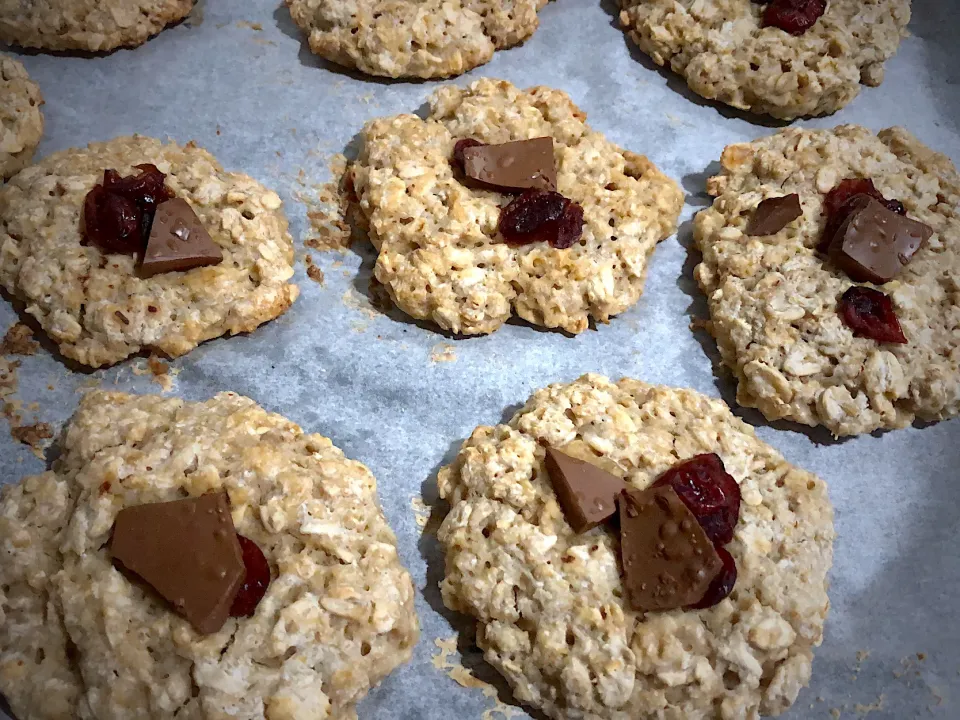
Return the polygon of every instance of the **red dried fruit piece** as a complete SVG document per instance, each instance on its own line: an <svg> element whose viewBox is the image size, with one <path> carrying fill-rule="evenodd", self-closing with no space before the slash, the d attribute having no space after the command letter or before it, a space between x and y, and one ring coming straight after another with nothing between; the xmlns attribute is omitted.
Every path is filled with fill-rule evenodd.
<svg viewBox="0 0 960 720"><path fill-rule="evenodd" d="M485 144L477 140L470 138L458 140L455 145L453 155L454 160L459 170L463 171L464 167L464 150L471 147L481 146Z"/></svg>
<svg viewBox="0 0 960 720"><path fill-rule="evenodd" d="M265 594L271 579L269 564L260 548L252 541L238 534L237 536L240 543L246 573L243 583L234 599L230 609L230 617L249 617L253 616L259 603Z"/></svg>
<svg viewBox="0 0 960 720"><path fill-rule="evenodd" d="M800 35L813 26L826 10L827 5L826 0L773 0L764 11L763 20L763 25L777 27L793 35Z"/></svg>
<svg viewBox="0 0 960 720"><path fill-rule="evenodd" d="M83 234L85 242L96 245L108 253L137 253L142 246L141 223L141 213L136 204L124 197L107 192L104 188L98 185L93 188L85 198L83 216Z"/></svg>
<svg viewBox="0 0 960 720"><path fill-rule="evenodd" d="M731 541L738 521L741 499L740 489L734 478L726 472L721 459L716 453L709 453L696 456L668 470L654 483L653 487L669 484L692 512L708 536L718 547Z"/></svg>
<svg viewBox="0 0 960 720"><path fill-rule="evenodd" d="M862 286L852 286L842 296L838 305L841 319L845 325L851 329L856 337L868 338L881 342L905 344L907 341L894 310L890 297L875 289Z"/></svg>
<svg viewBox="0 0 960 720"><path fill-rule="evenodd" d="M582 234L583 216L583 208L557 192L532 189L526 191L502 208L498 224L499 232L508 244L522 245L544 240L559 249L568 248L577 242Z"/></svg>
<svg viewBox="0 0 960 720"><path fill-rule="evenodd" d="M846 219L852 209L857 198L864 195L875 199L882 203L890 210L904 216L906 215L906 209L900 201L886 199L875 186L872 180L867 178L848 178L841 181L838 185L828 192L824 200L822 215L826 216L827 220L818 249L824 253L828 252L831 243L837 231Z"/></svg>
<svg viewBox="0 0 960 720"><path fill-rule="evenodd" d="M727 550L721 547L716 547L716 551L723 563L721 570L713 580L704 596L697 604L693 605L691 609L703 609L711 607L719 603L731 593L735 585L738 574L734 558Z"/></svg>

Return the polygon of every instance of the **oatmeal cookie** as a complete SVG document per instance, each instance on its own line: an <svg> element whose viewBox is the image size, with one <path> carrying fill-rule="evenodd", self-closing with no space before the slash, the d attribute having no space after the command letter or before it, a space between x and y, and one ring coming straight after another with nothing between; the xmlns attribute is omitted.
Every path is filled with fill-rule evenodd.
<svg viewBox="0 0 960 720"><path fill-rule="evenodd" d="M0 0L0 41L14 45L58 51L71 50L97 52L109 51L121 47L139 46L170 24L184 19L193 8L194 0L29 0Z"/></svg>
<svg viewBox="0 0 960 720"><path fill-rule="evenodd" d="M43 100L39 87L30 79L24 66L17 60L9 56L0 55L0 181L9 178L31 162L35 150L40 141L44 127L43 115L40 110Z"/></svg>
<svg viewBox="0 0 960 720"><path fill-rule="evenodd" d="M299 294L296 286L286 282L293 276L293 246L279 196L246 175L225 172L209 153L191 144L182 147L135 135L56 153L20 173L0 190L0 284L21 301L68 358L93 367L115 363L143 349L157 350L172 357L182 355L209 338L249 331L286 311ZM110 167L125 175L135 174L134 165L151 162L167 175L166 184L177 196L188 201L225 257L221 264L180 273L164 273L144 280L137 276L135 255L105 254L95 246L81 244L81 215L85 196Z"/></svg>
<svg viewBox="0 0 960 720"><path fill-rule="evenodd" d="M781 713L810 679L813 648L820 643L828 606L826 574L832 562L833 514L824 483L812 474L791 466L721 402L693 392L624 379L614 383L598 375L587 375L572 383L553 385L535 393L507 425L476 428L453 463L439 472L439 493L452 505L438 533L447 555L442 591L446 606L477 618L477 641L487 660L508 680L518 699L557 719L728 718ZM728 549L735 559L740 574L730 595L712 608L637 614L624 601L617 534L606 526L576 535L565 520L544 465L545 447L561 447L576 440L584 442L604 464L616 463L630 486L643 489L678 461L703 453L717 453L742 490L740 518Z"/></svg>
<svg viewBox="0 0 960 720"><path fill-rule="evenodd" d="M737 403L759 409L768 419L789 419L808 425L824 425L836 435L851 435L907 426L916 418L930 421L957 415L960 407L960 179L950 159L930 150L903 128L891 128L875 134L859 126L840 126L833 130L789 129L751 143L728 146L722 154L722 173L709 181L708 190L717 200L695 218L695 239L704 257L694 273L708 300L711 318L708 329L716 337L724 364L731 368L739 381ZM826 221L822 214L825 195L844 178L870 178L885 197L902 201L909 216L932 227L934 234L896 278L881 287L891 298L908 343L886 344L855 336L837 315L838 300L854 281L815 251ZM743 231L754 209L765 198L795 193L800 197L804 215L773 236L749 237Z"/></svg>
<svg viewBox="0 0 960 720"><path fill-rule="evenodd" d="M910 0L830 0L825 13L805 32L797 37L775 27L762 27L764 5L751 0L621 0L620 22L633 41L660 66L667 65L685 78L690 88L701 96L745 110L782 119L829 114L845 106L858 94L860 83L876 87L883 81L883 63L895 54L910 18Z"/></svg>
<svg viewBox="0 0 960 720"><path fill-rule="evenodd" d="M492 333L514 313L534 324L578 333L587 328L590 317L602 323L636 303L642 293L648 259L658 242L674 233L682 202L681 190L645 157L619 148L585 124L585 115L563 92L540 86L522 91L507 82L482 78L465 89L447 85L432 94L428 119L407 114L370 121L363 130L363 147L354 169L354 185L372 242L380 250L374 273L401 310L418 319L427 319L456 334ZM457 139L472 138L492 144L539 137L553 137L558 192L583 206L585 218L581 240L568 249L556 249L542 242L516 247L497 238L498 215L510 197L495 191L469 188L456 178L450 161Z"/></svg>
<svg viewBox="0 0 960 720"><path fill-rule="evenodd" d="M489 61L496 50L515 46L530 37L538 27L537 12L546 5L547 0L510 0L503 2L492 0L285 0L295 23L306 33L312 51L332 62L377 76L431 78L457 76Z"/></svg>
<svg viewBox="0 0 960 720"><path fill-rule="evenodd" d="M394 537L377 503L375 479L364 465L348 459L323 436L305 434L293 423L229 392L203 403L96 391L86 396L63 436L63 453L52 471L4 488L0 497L0 687L21 719L50 720L77 717L101 720L166 719L308 720L357 718L353 706L386 675L409 658L418 635L411 579L399 560ZM130 581L114 567L106 547L116 515L125 507L197 496L223 488L229 495L236 531L255 542L267 556L273 577L252 618L230 618L219 632L203 636L142 585Z"/></svg>

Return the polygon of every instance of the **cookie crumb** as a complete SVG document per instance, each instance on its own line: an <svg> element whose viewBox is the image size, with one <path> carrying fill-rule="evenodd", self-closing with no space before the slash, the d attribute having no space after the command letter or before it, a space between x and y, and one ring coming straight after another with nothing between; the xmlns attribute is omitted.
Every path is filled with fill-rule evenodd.
<svg viewBox="0 0 960 720"><path fill-rule="evenodd" d="M35 452L43 450L43 441L53 438L53 432L50 424L39 422L32 425L11 426L10 433L14 439L23 444L30 446Z"/></svg>
<svg viewBox="0 0 960 720"><path fill-rule="evenodd" d="M306 273L308 277L319 285L323 286L325 280L323 271L315 264L311 255L307 254L305 257Z"/></svg>
<svg viewBox="0 0 960 720"><path fill-rule="evenodd" d="M481 716L481 720L493 720L497 715L507 720L516 717L524 717L524 712L500 701L496 688L476 677L456 659L451 659L452 655L457 652L457 638L454 636L446 639L438 638L434 640L434 644L439 648L439 652L432 657L432 663L434 667L444 672L453 680L464 688L481 690L483 695L494 702L494 707L484 710Z"/></svg>
<svg viewBox="0 0 960 720"><path fill-rule="evenodd" d="M432 363L451 362L456 361L457 358L454 346L448 343L439 343L434 345L431 351L430 359Z"/></svg>
<svg viewBox="0 0 960 720"><path fill-rule="evenodd" d="M350 208L353 195L352 172L346 159L341 153L335 156L329 166L334 179L326 183L308 186L303 171L298 174L297 183L304 188L310 188L313 192L298 191L294 193L296 199L307 206L307 217L309 222L311 233L304 241L305 246L320 251L343 251L351 246L353 239L352 229L349 220Z"/></svg>
<svg viewBox="0 0 960 720"><path fill-rule="evenodd" d="M22 323L17 323L9 328L0 344L0 355L32 356L36 353L40 346L38 342L34 340L32 330L26 325Z"/></svg>
<svg viewBox="0 0 960 720"><path fill-rule="evenodd" d="M242 29L249 29L256 32L262 32L263 28L262 24L258 22L242 21L238 21L235 26Z"/></svg>
<svg viewBox="0 0 960 720"><path fill-rule="evenodd" d="M430 514L430 509L420 496L415 496L410 499L410 504L415 516L415 521L418 526L422 528L426 527Z"/></svg>

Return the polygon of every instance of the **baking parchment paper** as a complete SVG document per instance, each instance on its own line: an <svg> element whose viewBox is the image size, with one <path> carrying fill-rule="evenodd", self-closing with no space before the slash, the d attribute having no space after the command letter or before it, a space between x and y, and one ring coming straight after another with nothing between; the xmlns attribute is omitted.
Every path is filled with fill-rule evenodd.
<svg viewBox="0 0 960 720"><path fill-rule="evenodd" d="M172 393L202 400L221 390L235 390L333 440L346 454L367 464L378 478L380 499L417 585L422 637L411 662L394 673L358 706L361 720L528 717L472 644L472 622L443 608L437 587L443 565L428 515L436 497L435 474L476 426L506 420L535 388L590 372L694 388L734 403L731 377L717 366L716 346L703 332L690 330L691 317L706 317L705 304L694 283L691 217L708 202L704 187L725 145L772 133L778 126L704 101L636 50L617 26L614 0L557 0L542 10L540 29L523 47L497 53L492 63L454 81L461 85L486 74L524 86L545 84L566 90L610 140L649 157L689 193L679 233L655 250L642 302L618 319L574 338L512 322L490 336L457 341L372 304L368 286L375 253L365 244L346 252L304 251L308 208L296 200L330 179L333 154L356 152L355 136L368 118L417 110L438 83L371 80L313 57L278 0L204 0L187 21L137 48L99 58L17 52L46 97L47 131L38 155L135 132L197 143L213 152L226 168L251 174L283 195L298 250L301 297L285 316L248 336L214 340L171 364ZM755 411L736 410L792 462L819 474L829 482L838 531L831 589L832 608L810 686L787 715L792 718L960 718L960 554L956 548L960 511L960 422L952 421L834 443L826 432L766 421ZM960 50L954 40L960 25L960 4L952 0L914 1L913 33L887 65L886 80L833 117L800 123L821 128L853 122L877 129L902 124L923 141L960 162ZM81 392L95 385L145 393L161 391L141 358L93 373L70 372L46 347L20 361L18 405L25 424L37 419L57 427L75 410ZM13 482L45 464L4 430L0 435L0 482ZM305 276L304 253L310 252L326 277L322 285ZM19 319L9 303L1 302L0 331Z"/></svg>

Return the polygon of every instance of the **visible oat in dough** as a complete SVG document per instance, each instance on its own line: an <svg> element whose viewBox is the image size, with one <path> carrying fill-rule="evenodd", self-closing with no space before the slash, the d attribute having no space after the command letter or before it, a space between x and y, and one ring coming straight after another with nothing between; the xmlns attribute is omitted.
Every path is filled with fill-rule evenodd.
<svg viewBox="0 0 960 720"><path fill-rule="evenodd" d="M44 122L40 107L44 102L39 87L32 81L23 65L17 60L9 56L0 54L0 182L12 176L31 162L44 130Z"/></svg>
<svg viewBox="0 0 960 720"><path fill-rule="evenodd" d="M684 77L691 89L705 98L718 100L734 107L782 119L829 114L845 106L858 94L860 83L877 87L883 79L883 63L895 54L911 17L910 0L829 0L825 14L805 33L796 37L778 28L761 26L765 5L749 0L621 0L620 22L634 42L659 65L666 65Z"/></svg>
<svg viewBox="0 0 960 720"><path fill-rule="evenodd" d="M537 12L547 4L546 0L336 0L285 0L295 23L307 34L311 50L328 60L369 74L396 78L403 77L435 78L459 75L490 60L496 50L516 46L533 34L538 25Z"/></svg>
<svg viewBox="0 0 960 720"><path fill-rule="evenodd" d="M791 466L720 401L693 392L624 379L614 383L598 375L587 375L572 383L553 385L535 393L507 425L476 428L453 463L439 472L439 492L452 506L437 535L446 550L446 575L441 587L446 606L477 618L477 641L487 660L508 680L517 698L559 720L737 718L782 712L810 679L813 648L820 644L827 609L826 574L832 562L833 514L824 483L812 474ZM635 614L622 596L618 535L606 525L577 536L566 522L545 469L543 445L562 446L578 439L624 470L627 483L642 489L679 461L701 453L717 452L740 486L743 499L734 539L727 547L737 562L739 577L730 596L708 610Z"/></svg>
<svg viewBox="0 0 960 720"><path fill-rule="evenodd" d="M244 174L225 172L210 154L191 143L183 147L136 135L57 153L20 173L0 190L0 283L24 305L67 357L94 368L119 361L143 349L156 350L176 358L207 339L251 330L285 312L298 295L298 287L287 282L293 276L293 246L279 196ZM166 186L189 202L224 255L222 264L140 280L135 270L136 256L103 253L95 246L81 244L81 214L85 196L110 167L126 175L135 173L134 165L151 162L167 175Z"/></svg>
<svg viewBox="0 0 960 720"><path fill-rule="evenodd" d="M0 42L49 50L108 51L121 47L138 46L170 24L181 20L189 14L194 4L194 0L28 0L0 0Z"/></svg>
<svg viewBox="0 0 960 720"><path fill-rule="evenodd" d="M694 273L708 300L712 320L707 327L716 338L724 364L732 369L738 381L737 403L760 409L768 419L787 419L810 425L824 425L836 435L851 435L907 426L916 418L930 421L955 416L960 410L960 178L949 158L931 151L903 128L890 128L876 135L861 126L840 126L833 130L789 129L751 143L728 146L722 154L722 173L709 181L708 190L717 200L695 218L695 238L704 258ZM847 177L871 178L883 195L904 203L910 217L930 225L935 233L897 277L879 288L891 296L908 344L892 345L854 336L837 315L837 299L854 283L841 271L814 251L826 221L822 214L824 194ZM804 215L773 237L746 237L743 231L754 209L764 198L799 193Z"/></svg>
<svg viewBox="0 0 960 720"><path fill-rule="evenodd" d="M642 294L648 259L658 242L674 233L683 198L678 186L644 157L619 148L585 124L585 115L563 92L540 86L522 91L505 81L482 79L463 89L447 85L432 94L428 119L407 114L370 121L363 130L364 144L354 170L354 185L372 242L380 250L374 274L401 310L418 319L427 319L456 334L492 333L514 313L534 324L576 333L586 330L591 317L602 323L632 306ZM542 136L553 136L560 193L583 206L585 217L582 240L569 249L561 251L541 242L514 248L496 237L500 209L511 197L497 192L469 188L455 177L450 161L456 140L469 137L493 144Z"/></svg>
<svg viewBox="0 0 960 720"><path fill-rule="evenodd" d="M64 435L63 453L52 471L3 488L0 497L0 686L19 718L54 720L76 717L103 720L190 718L194 720L356 720L354 705L389 672L409 658L418 635L411 579L399 560L394 537L377 503L375 479L364 465L348 459L323 436L305 434L295 424L229 392L201 404L159 397L94 392L86 396ZM126 506L196 496L222 488L229 494L236 531L257 543L270 562L273 579L253 618L229 620L220 632L203 637L154 595L116 570L105 547L117 512Z"/></svg>

